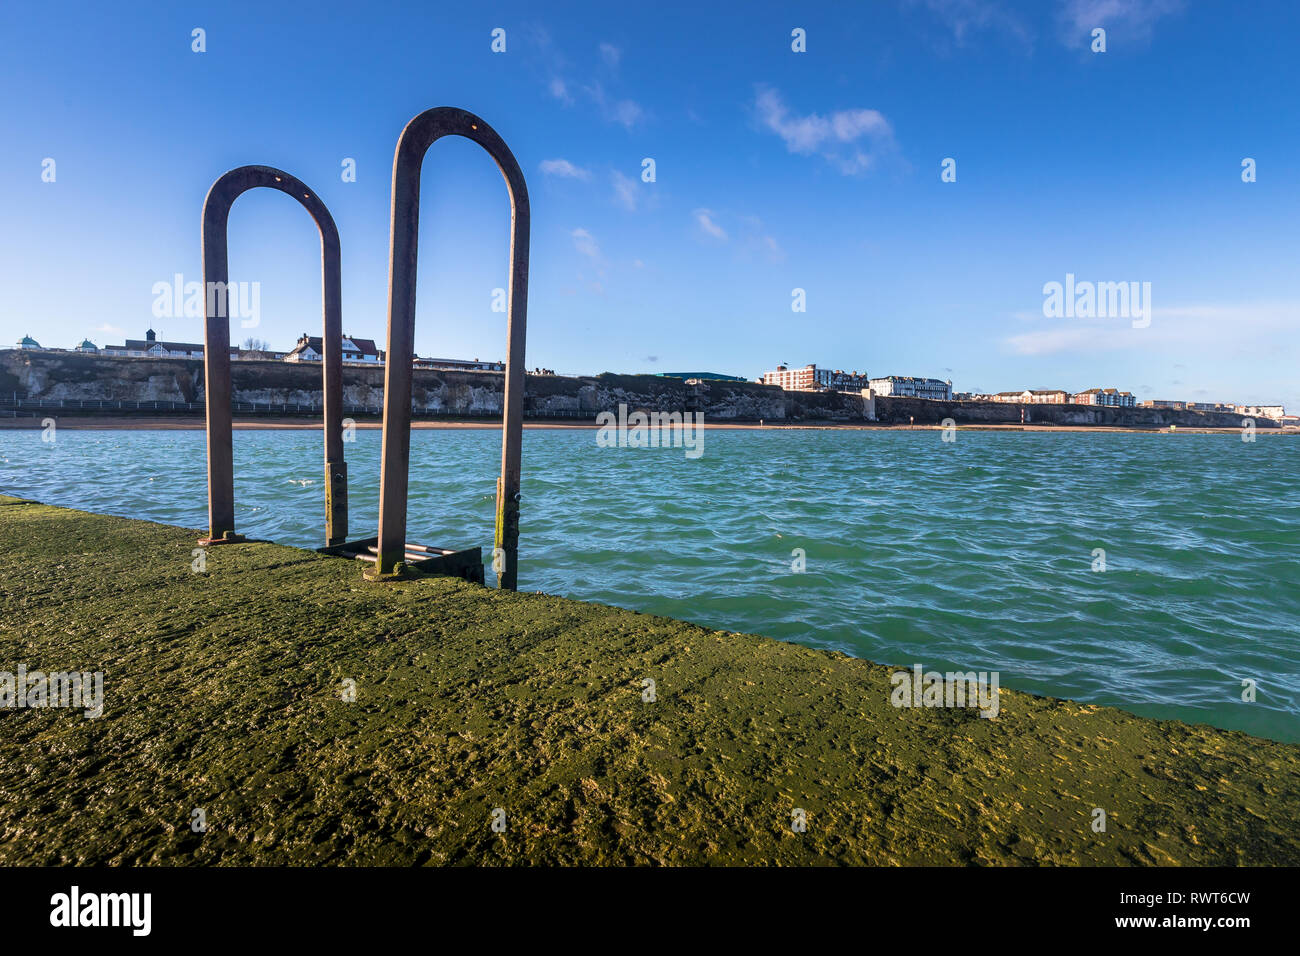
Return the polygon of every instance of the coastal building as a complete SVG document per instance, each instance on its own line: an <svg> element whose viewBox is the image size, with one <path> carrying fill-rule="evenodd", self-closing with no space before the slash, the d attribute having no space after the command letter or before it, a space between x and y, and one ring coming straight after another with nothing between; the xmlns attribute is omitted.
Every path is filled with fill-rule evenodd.
<svg viewBox="0 0 1300 956"><path fill-rule="evenodd" d="M1236 409L1231 403L1211 402L1197 402L1177 400L1144 400L1141 405L1148 408L1156 408L1199 411L1204 412L1232 412Z"/></svg>
<svg viewBox="0 0 1300 956"><path fill-rule="evenodd" d="M1007 391L981 397L995 402L1023 404L1070 404L1070 394L1064 390L1056 389L1047 389L1029 390Z"/></svg>
<svg viewBox="0 0 1300 956"><path fill-rule="evenodd" d="M83 339L82 343L75 348L75 351L84 353L97 354L99 351L98 347L88 339Z"/></svg>
<svg viewBox="0 0 1300 956"><path fill-rule="evenodd" d="M100 354L116 357L136 357L200 359L204 357L205 345L201 343L174 342L159 340L155 331L151 328L146 331L144 340L127 340L121 345L107 345L100 349L86 339L75 351ZM229 350L232 361L247 358L281 358L284 353L255 350L244 350L232 345Z"/></svg>
<svg viewBox="0 0 1300 956"><path fill-rule="evenodd" d="M117 346L108 345L103 348L103 354L112 356L203 358L204 345L200 343L190 343L159 341L154 330L151 328L146 331L145 340L126 340L123 345Z"/></svg>
<svg viewBox="0 0 1300 956"><path fill-rule="evenodd" d="M345 364L358 364L381 365L384 360L373 339L354 338L349 335L344 335L341 343L342 359ZM303 332L292 350L283 356L283 360L289 362L322 362L323 352L323 338L318 336L310 336Z"/></svg>
<svg viewBox="0 0 1300 956"><path fill-rule="evenodd" d="M39 343L28 335L26 335L18 342L20 349L40 349L41 347Z"/></svg>
<svg viewBox="0 0 1300 956"><path fill-rule="evenodd" d="M1073 404L1090 405L1108 407L1136 407L1136 400L1132 393L1114 388L1092 388L1083 392L1077 393L1073 396Z"/></svg>
<svg viewBox="0 0 1300 956"><path fill-rule="evenodd" d="M1285 417L1284 405L1236 405L1235 409L1236 413L1250 417L1259 417L1278 420Z"/></svg>
<svg viewBox="0 0 1300 956"><path fill-rule="evenodd" d="M858 392L870 386L870 381L867 375L859 375L856 371L850 372L820 368L813 364L793 369L781 364L774 370L765 373L759 380L762 384L777 386L788 391L827 391Z"/></svg>
<svg viewBox="0 0 1300 956"><path fill-rule="evenodd" d="M910 376L888 376L869 380L869 387L876 396L914 397L935 400L951 401L953 397L951 381L945 381L929 378Z"/></svg>

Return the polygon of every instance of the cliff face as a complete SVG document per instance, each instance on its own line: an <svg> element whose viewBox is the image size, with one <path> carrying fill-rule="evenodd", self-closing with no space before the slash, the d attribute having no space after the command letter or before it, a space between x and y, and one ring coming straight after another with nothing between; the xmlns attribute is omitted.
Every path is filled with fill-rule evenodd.
<svg viewBox="0 0 1300 956"><path fill-rule="evenodd" d="M830 393L784 393L779 388L752 383L711 382L689 387L680 379L608 374L590 377L526 376L525 405L535 415L584 413L592 415L626 404L630 409L700 410L707 420L864 420L865 408L861 396ZM50 400L203 402L205 396L203 362L189 359L118 358L68 352L9 350L0 350L0 398L16 392L21 397ZM418 370L413 373L413 403L417 409L449 414L500 415L503 409L503 377L500 373ZM321 401L321 367L276 361L232 361L233 400L261 404L309 404ZM349 366L343 370L344 406L382 408L384 369Z"/></svg>
<svg viewBox="0 0 1300 956"><path fill-rule="evenodd" d="M896 397L876 397L873 409L859 394L790 392L756 383L710 381L693 387L678 379L608 373L591 377L526 376L526 410L534 416L592 416L625 403L630 410L699 410L707 421L860 422L873 419L883 423L933 425L950 417L960 424L1019 424L1023 407L1026 423L1134 427L1241 427L1241 414L1161 409L930 401ZM0 399L12 396L50 400L201 402L205 399L203 362L189 359L118 358L69 352L9 350L0 350ZM497 416L503 412L503 377L501 373L417 370L413 374L413 403L417 410L443 414ZM321 400L321 367L276 361L232 361L233 400L258 404L319 404ZM384 369L349 366L343 370L344 406L382 409ZM1257 428L1278 427L1269 419L1256 419Z"/></svg>
<svg viewBox="0 0 1300 956"><path fill-rule="evenodd" d="M22 398L53 400L202 401L203 362L177 359L115 359L78 353L38 352L10 349L0 351L0 397L8 397L15 392Z"/></svg>
<svg viewBox="0 0 1300 956"><path fill-rule="evenodd" d="M916 424L939 424L947 417L959 424L1020 424L1023 408L1026 424L1040 424L1125 427L1193 427L1240 428L1244 415L1227 412L1207 412L1143 407L1115 408L1074 405L1029 405L988 402L943 402L890 396L876 398L876 414L879 421L894 424L907 424L912 417ZM1279 427L1273 420L1260 418L1255 420L1258 429Z"/></svg>

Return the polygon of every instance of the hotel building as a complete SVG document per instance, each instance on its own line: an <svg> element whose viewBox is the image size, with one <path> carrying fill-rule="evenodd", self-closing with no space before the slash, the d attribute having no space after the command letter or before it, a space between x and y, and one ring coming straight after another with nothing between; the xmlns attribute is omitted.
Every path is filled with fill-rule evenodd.
<svg viewBox="0 0 1300 956"><path fill-rule="evenodd" d="M858 392L862 389L870 387L871 381L866 375L859 375L856 371L851 372L818 368L814 363L800 368L792 369L780 364L775 370L764 373L760 380L762 384L778 386L787 391L825 391Z"/></svg>
<svg viewBox="0 0 1300 956"><path fill-rule="evenodd" d="M951 381L944 381L930 378L907 376L886 376L886 377L870 379L869 385L874 394L880 396L914 397L932 400L951 401L953 397Z"/></svg>

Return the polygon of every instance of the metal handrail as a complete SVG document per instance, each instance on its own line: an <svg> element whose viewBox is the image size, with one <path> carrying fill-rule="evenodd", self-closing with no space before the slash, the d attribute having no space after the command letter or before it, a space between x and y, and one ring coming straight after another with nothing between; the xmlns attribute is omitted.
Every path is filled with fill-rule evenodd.
<svg viewBox="0 0 1300 956"><path fill-rule="evenodd" d="M444 136L458 135L478 143L496 162L507 184L512 221L501 471L497 489L494 565L500 587L514 590L517 580L520 462L522 435L530 213L526 184L517 161L500 136L478 116L459 108L437 107L419 114L402 130L396 150L392 182L389 305L384 417L382 439L377 576L391 575L405 556L409 465L415 305L421 170L424 157L433 143Z"/></svg>
<svg viewBox="0 0 1300 956"><path fill-rule="evenodd" d="M283 191L305 208L319 228L322 252L324 448L327 546L344 542L347 532L347 482L343 448L341 396L342 383L341 256L338 229L325 204L297 178L271 166L249 165L226 172L212 186L203 204L202 245L205 299L205 375L210 534L205 543L239 539L234 532L234 504L231 371L228 316L214 314L216 291L229 289L227 228L230 210L235 200L247 190L262 187Z"/></svg>

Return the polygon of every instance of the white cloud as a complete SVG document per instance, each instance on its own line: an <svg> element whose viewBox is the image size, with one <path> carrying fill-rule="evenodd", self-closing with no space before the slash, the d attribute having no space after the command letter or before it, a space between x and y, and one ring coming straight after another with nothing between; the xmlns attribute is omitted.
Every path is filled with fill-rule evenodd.
<svg viewBox="0 0 1300 956"><path fill-rule="evenodd" d="M893 132L888 120L875 109L855 109L836 111L827 116L814 113L801 116L792 114L774 89L759 87L755 102L755 110L762 125L782 138L790 152L801 155L819 155L849 176L872 166L880 154L893 149Z"/></svg>
<svg viewBox="0 0 1300 956"><path fill-rule="evenodd" d="M124 330L110 324L105 323L91 330L95 332L113 334L113 333L125 335Z"/></svg>
<svg viewBox="0 0 1300 956"><path fill-rule="evenodd" d="M565 178L585 180L590 179L590 171L576 166L566 159L556 158L541 161L540 169L543 174Z"/></svg>
<svg viewBox="0 0 1300 956"><path fill-rule="evenodd" d="M637 207L638 197L636 181L615 170L612 174L612 179L616 201L629 211L635 211Z"/></svg>
<svg viewBox="0 0 1300 956"><path fill-rule="evenodd" d="M576 228L571 233L571 237L578 252L596 261L601 260L601 252L598 244L592 235L584 228Z"/></svg>
<svg viewBox="0 0 1300 956"><path fill-rule="evenodd" d="M531 58L544 78L549 96L567 106L574 106L578 99L587 99L596 106L599 114L604 121L618 124L630 129L644 121L647 114L639 102L608 93L600 80L592 79L590 83L584 82L582 77L592 75L600 69L597 65L585 70L578 68L568 60L545 28L535 27L529 31ZM617 67L621 61L622 50L612 43L602 42L598 45L598 52L605 69L602 75L611 83L615 81Z"/></svg>
<svg viewBox="0 0 1300 956"><path fill-rule="evenodd" d="M644 109L636 102L630 99L614 99L607 94L602 84L597 81L588 86L584 86L583 90L596 105L606 121L620 124L629 130L641 122L645 115Z"/></svg>
<svg viewBox="0 0 1300 956"><path fill-rule="evenodd" d="M951 33L956 46L963 46L971 34L989 31L997 31L1017 39L1026 46L1033 46L1033 36L1028 27L998 0L904 0L904 5L912 8L922 6L943 23Z"/></svg>
<svg viewBox="0 0 1300 956"><path fill-rule="evenodd" d="M1005 338L1003 343L1013 352L1024 355L1044 355L1058 353L1085 354L1124 350L1157 352L1163 357L1178 351L1201 352L1208 355L1256 355L1261 358L1275 358L1279 339L1285 341L1300 322L1300 302L1265 302L1261 303L1207 304L1152 309L1150 326L1134 329L1128 319L1046 319L1039 315L1037 321L1044 323L1045 328Z"/></svg>
<svg viewBox="0 0 1300 956"><path fill-rule="evenodd" d="M1102 27L1108 30L1120 30L1130 37L1141 39L1149 37L1156 22L1162 17L1182 12L1184 5L1183 0L1067 0L1060 16L1063 30L1063 42L1074 45L1081 36L1089 36L1093 28Z"/></svg>
<svg viewBox="0 0 1300 956"><path fill-rule="evenodd" d="M711 237L724 241L728 238L727 234L714 220L714 214L710 209L701 208L695 210L692 214L700 230Z"/></svg>
<svg viewBox="0 0 1300 956"><path fill-rule="evenodd" d="M572 105L574 101L572 97L569 93L565 81L558 77L552 77L549 82L548 88L551 96L567 105Z"/></svg>

